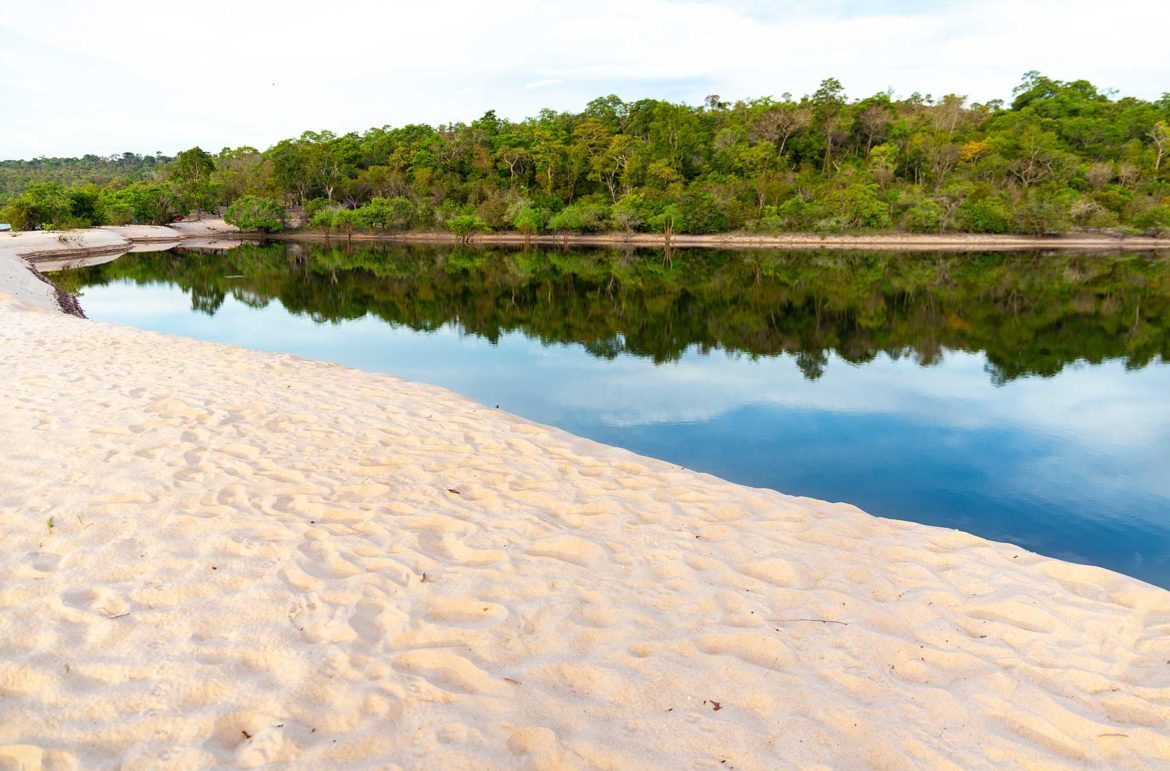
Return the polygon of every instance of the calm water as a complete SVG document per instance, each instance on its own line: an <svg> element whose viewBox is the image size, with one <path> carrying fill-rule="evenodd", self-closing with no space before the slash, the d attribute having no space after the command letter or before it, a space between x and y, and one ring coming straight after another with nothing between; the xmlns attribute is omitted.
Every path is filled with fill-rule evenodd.
<svg viewBox="0 0 1170 771"><path fill-rule="evenodd" d="M1170 263L1142 256L966 255L678 252L668 262L660 252L478 250L390 246L331 248L295 245L244 246L228 253L172 252L125 256L109 264L56 274L59 283L78 292L89 317L258 349L287 352L442 385L482 402L595 439L751 485L856 504L874 514L957 528L1068 560L1101 565L1170 588L1170 287Z"/></svg>

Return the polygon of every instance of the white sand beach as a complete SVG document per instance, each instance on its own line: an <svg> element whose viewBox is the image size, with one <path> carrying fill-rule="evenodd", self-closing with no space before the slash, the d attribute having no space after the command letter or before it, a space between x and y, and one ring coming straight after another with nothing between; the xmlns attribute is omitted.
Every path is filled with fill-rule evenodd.
<svg viewBox="0 0 1170 771"><path fill-rule="evenodd" d="M297 768L907 768L1056 767L1149 768L1170 762L1170 592L1102 569L1072 565L958 532L876 518L853 507L752 489L595 443L480 405L442 389L327 364L178 338L67 316L25 291L12 247L0 247L0 525L0 768L209 768L285 763Z"/></svg>
<svg viewBox="0 0 1170 771"><path fill-rule="evenodd" d="M239 233L239 228L226 222L221 218L205 218L171 223L168 228L179 233L183 238L207 238L212 239Z"/></svg>

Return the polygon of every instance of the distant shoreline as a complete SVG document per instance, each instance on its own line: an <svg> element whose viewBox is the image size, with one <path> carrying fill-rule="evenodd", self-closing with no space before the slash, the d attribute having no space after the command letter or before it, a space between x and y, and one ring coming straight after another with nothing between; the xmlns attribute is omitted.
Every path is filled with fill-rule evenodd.
<svg viewBox="0 0 1170 771"><path fill-rule="evenodd" d="M913 251L997 251L1046 249L1129 251L1170 250L1170 238L1128 237L1082 234L1054 236L991 235L987 234L927 234L893 233L853 235L802 233L771 235L729 233L699 235L685 234L672 236L669 243L670 248L758 249L764 248L813 249L859 249ZM477 245L609 246L613 247L664 248L668 245L664 236L657 233L540 234L528 236L513 232L475 234L467 243ZM367 242L445 244L457 244L462 241L455 234L444 231L412 231L389 233L326 234L309 230L292 230L271 234L241 234L265 239L322 242Z"/></svg>

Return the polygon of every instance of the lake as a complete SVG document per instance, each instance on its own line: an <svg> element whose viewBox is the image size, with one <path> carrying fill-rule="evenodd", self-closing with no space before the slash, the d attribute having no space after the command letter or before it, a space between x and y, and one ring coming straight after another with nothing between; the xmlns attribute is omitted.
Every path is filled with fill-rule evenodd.
<svg viewBox="0 0 1170 771"><path fill-rule="evenodd" d="M597 440L746 484L856 505L876 515L956 528L1070 561L1100 565L1170 589L1170 261L1144 255L1022 254L925 254L752 251L623 251L276 243L216 252L185 250L126 255L107 264L53 274L59 285L80 295L84 312L95 319L263 350L280 351L441 385L481 402Z"/></svg>

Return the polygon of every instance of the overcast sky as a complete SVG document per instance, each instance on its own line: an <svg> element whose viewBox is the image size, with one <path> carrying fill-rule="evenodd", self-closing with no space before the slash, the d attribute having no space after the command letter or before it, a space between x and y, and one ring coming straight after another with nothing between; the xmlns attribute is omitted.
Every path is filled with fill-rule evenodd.
<svg viewBox="0 0 1170 771"><path fill-rule="evenodd" d="M238 0L178 4L164 0L41 0L3 5L0 24L0 158L162 151L165 155L197 144L213 152L226 145L263 147L308 129L344 132L404 123L470 120L493 108L502 116L520 120L544 107L576 111L595 96L615 93L627 100L649 97L697 103L710 93L728 100L768 95L811 93L828 75L840 79L851 99L890 89L898 95L960 93L977 102L1009 97L1023 72L1034 69L1061 80L1084 78L1124 94L1154 99L1170 89L1170 56L1164 42L1170 11L1169 0L901 0L897 2L718 0L679 2L671 0L500 0L496 2L355 0L258 2Z"/></svg>

